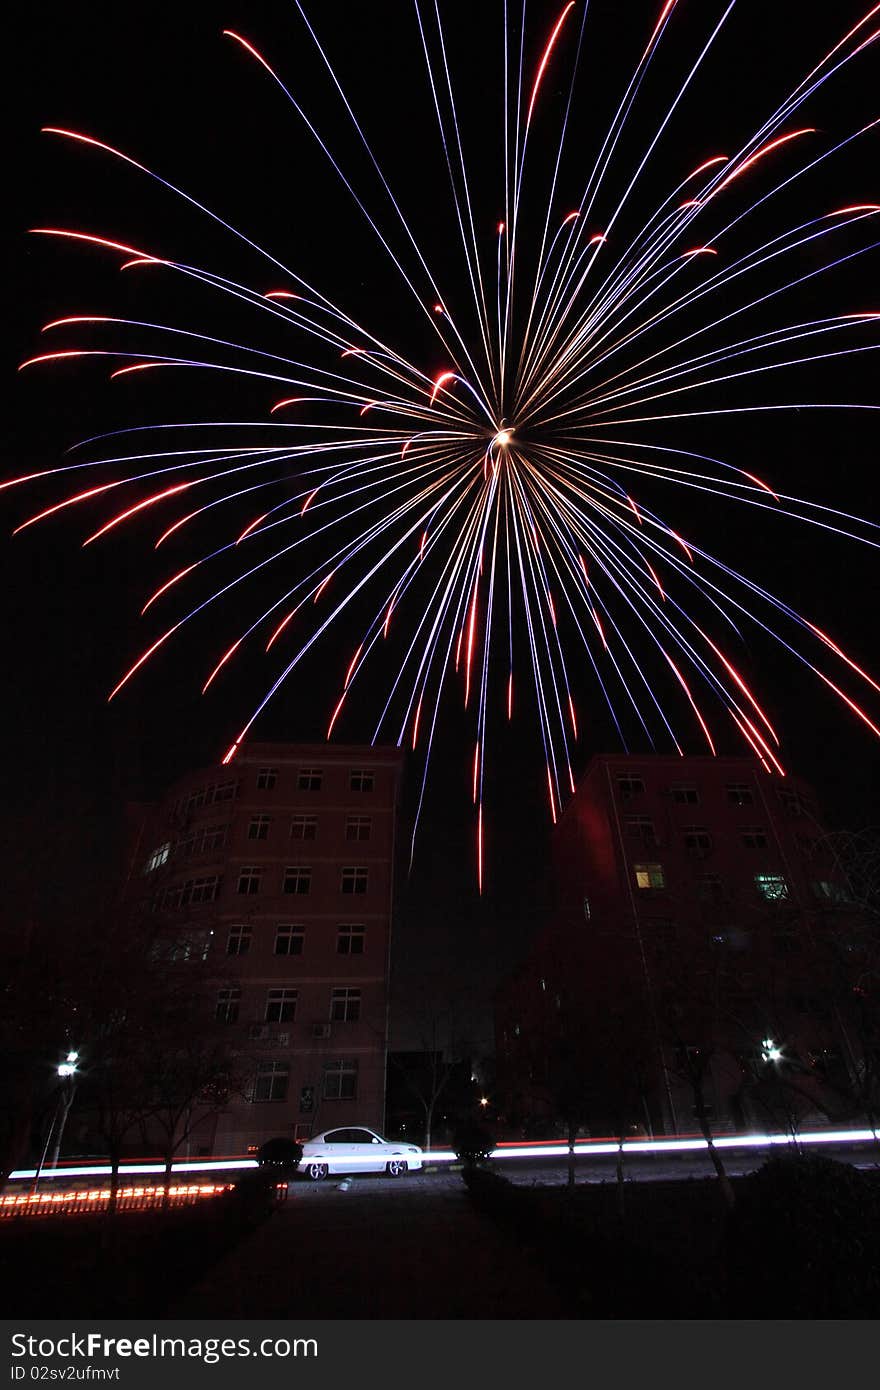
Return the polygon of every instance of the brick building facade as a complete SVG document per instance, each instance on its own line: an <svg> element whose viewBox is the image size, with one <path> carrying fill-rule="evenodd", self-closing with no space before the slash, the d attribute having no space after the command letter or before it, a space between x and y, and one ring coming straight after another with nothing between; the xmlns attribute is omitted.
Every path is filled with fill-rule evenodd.
<svg viewBox="0 0 880 1390"><path fill-rule="evenodd" d="M389 960L394 886L395 833L402 754L395 748L246 744L232 765L207 769L182 779L143 819L129 882L128 900L185 939L218 969L213 1014L235 1055L243 1086L210 1125L199 1129L196 1146L201 1153L241 1153L278 1134L300 1138L337 1124L361 1123L380 1129L384 1122Z"/></svg>
<svg viewBox="0 0 880 1390"><path fill-rule="evenodd" d="M662 1133L694 1131L701 1107L715 1130L766 1124L764 1074L752 1063L770 1032L797 1055L803 1114L821 1123L821 1079L848 1064L846 1026L828 1001L818 940L839 929L847 916L846 881L817 812L813 791L799 778L770 776L754 758L608 755L593 758L553 833L557 911L523 965L499 992L496 1012L498 1064L515 1114L550 1117L555 1104L545 1059L567 1027L578 1034L577 1048L593 1047L621 1069L628 1048L641 1075L638 1102L629 1101L632 1125ZM695 1103L689 1064L704 1056L703 1097Z"/></svg>

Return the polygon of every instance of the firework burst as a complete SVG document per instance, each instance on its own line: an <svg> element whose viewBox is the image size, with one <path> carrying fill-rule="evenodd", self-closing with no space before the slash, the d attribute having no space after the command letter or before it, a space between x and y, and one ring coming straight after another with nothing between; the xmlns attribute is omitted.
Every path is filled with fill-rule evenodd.
<svg viewBox="0 0 880 1390"><path fill-rule="evenodd" d="M880 120L830 137L809 123L809 104L827 84L856 78L880 35L880 4L866 11L735 147L682 165L664 148L664 193L656 198L658 147L714 53L735 3L717 5L640 144L631 137L659 54L677 44L677 0L665 0L587 168L571 147L579 62L589 28L586 3L563 4L534 45L522 10L503 0L494 222L486 224L471 179L445 25L438 5L414 0L415 43L421 51L457 235L457 274L440 275L408 219L310 17L294 0L317 64L353 133L385 212L380 215L283 75L284 61L230 28L225 37L297 113L392 268L404 303L435 342L434 361L414 360L375 319L369 325L229 222L129 154L85 132L46 126L46 134L127 166L181 198L266 266L262 284L246 283L100 231L40 226L34 232L114 256L124 272L198 287L284 333L288 354L169 323L81 313L52 320L43 331L100 345L51 349L29 357L23 367L98 360L118 379L187 368L235 375L266 391L265 419L161 425L150 449L102 436L52 475L84 483L18 524L17 532L70 509L110 505L82 539L88 546L144 513L155 514L157 560L209 516L221 542L162 576L142 605L151 620L175 608L109 693L116 699L158 651L256 576L269 576L277 595L230 638L200 682L207 693L232 662L260 649L275 663L267 688L224 756L229 763L266 707L319 641L340 630L348 645L339 692L328 714L329 739L364 689L364 669L388 661L373 736L411 745L422 757L422 797L447 695L456 689L474 721L469 776L479 882L483 884L483 791L494 723L527 708L544 751L548 805L553 819L574 786L572 762L587 674L624 740L624 714L647 744L714 749L725 724L768 771L784 776L778 732L733 650L748 629L759 628L833 692L875 735L880 729L856 697L859 685L879 685L806 616L672 527L653 505L657 488L676 487L712 503L745 504L877 547L876 528L853 515L788 495L780 481L667 441L660 427L695 417L825 406L820 401L728 404L729 392L781 371L875 350L878 313L865 309L791 321L783 306L829 270L872 250L880 205L858 199L786 221L787 191L857 142L870 139ZM90 469L120 470L111 480L89 485ZM195 575L205 584L197 600L186 600Z"/></svg>

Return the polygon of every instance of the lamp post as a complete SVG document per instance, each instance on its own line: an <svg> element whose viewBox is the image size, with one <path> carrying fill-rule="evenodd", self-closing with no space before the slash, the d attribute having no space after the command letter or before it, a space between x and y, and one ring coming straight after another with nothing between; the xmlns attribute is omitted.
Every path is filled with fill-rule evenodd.
<svg viewBox="0 0 880 1390"><path fill-rule="evenodd" d="M62 1080L62 1086L41 1157L34 1176L31 1192L36 1193L41 1174L45 1166L50 1144L54 1141L49 1166L54 1168L58 1161L64 1129L73 1100L76 1088L77 1065L80 1054L75 1050L68 1050L65 1060L56 1066L56 1075Z"/></svg>

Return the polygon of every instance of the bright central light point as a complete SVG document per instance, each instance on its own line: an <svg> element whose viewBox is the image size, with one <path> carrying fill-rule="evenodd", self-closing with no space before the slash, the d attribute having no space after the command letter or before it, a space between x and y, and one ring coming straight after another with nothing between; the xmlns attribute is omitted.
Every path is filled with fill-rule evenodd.
<svg viewBox="0 0 880 1390"><path fill-rule="evenodd" d="M492 442L495 446L502 447L506 446L510 443L512 436L508 430L502 429L495 436Z"/></svg>

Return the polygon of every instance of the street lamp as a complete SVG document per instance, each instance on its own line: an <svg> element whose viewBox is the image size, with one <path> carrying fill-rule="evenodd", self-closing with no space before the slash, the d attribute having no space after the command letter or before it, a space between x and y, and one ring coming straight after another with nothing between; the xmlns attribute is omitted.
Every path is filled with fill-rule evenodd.
<svg viewBox="0 0 880 1390"><path fill-rule="evenodd" d="M34 1176L31 1192L36 1193L42 1170L46 1165L47 1154L54 1135L54 1142L49 1166L54 1168L57 1164L60 1154L62 1136L75 1093L79 1054L77 1050L69 1050L63 1061L56 1065L56 1074L63 1083L41 1157Z"/></svg>

